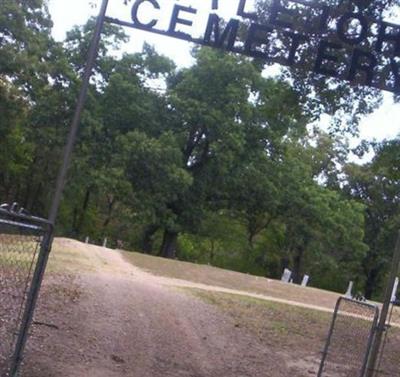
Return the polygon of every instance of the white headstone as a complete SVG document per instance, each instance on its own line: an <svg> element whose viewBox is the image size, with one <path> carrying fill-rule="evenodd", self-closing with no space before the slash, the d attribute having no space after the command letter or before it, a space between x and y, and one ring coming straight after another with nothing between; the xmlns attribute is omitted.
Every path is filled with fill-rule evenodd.
<svg viewBox="0 0 400 377"><path fill-rule="evenodd" d="M292 275L292 271L286 268L285 269L282 276L281 280L282 282L289 283Z"/></svg>
<svg viewBox="0 0 400 377"><path fill-rule="evenodd" d="M352 292L353 290L354 282L352 281L350 281L348 287L347 292L346 290L345 297L348 298L352 298L353 296Z"/></svg>
<svg viewBox="0 0 400 377"><path fill-rule="evenodd" d="M304 275L301 286L303 287L307 287L308 283L309 283L310 277L309 275Z"/></svg>
<svg viewBox="0 0 400 377"><path fill-rule="evenodd" d="M397 298L397 292L399 284L399 278L396 278L392 293L392 297L391 302L395 302Z"/></svg>

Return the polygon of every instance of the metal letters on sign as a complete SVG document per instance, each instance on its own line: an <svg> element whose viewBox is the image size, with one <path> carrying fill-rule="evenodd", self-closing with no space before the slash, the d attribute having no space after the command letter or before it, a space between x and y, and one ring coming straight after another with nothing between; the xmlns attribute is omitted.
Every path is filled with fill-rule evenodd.
<svg viewBox="0 0 400 377"><path fill-rule="evenodd" d="M249 10L250 0L210 0L210 11L200 26L197 18L200 13L198 9L199 0L186 1L184 6L180 0L125 0L125 4L131 4L126 21L116 18L106 17L106 21L117 24L225 50L252 57L262 59L267 62L300 68L319 74L347 81L354 85L363 85L399 93L400 89L400 25L380 20L371 19L365 12L366 1L347 0L339 1L337 7L330 7L321 2L314 2L303 0L271 0L262 17ZM232 18L226 19L218 13L223 2L227 2L232 10ZM162 25L166 15L169 21L167 25Z"/></svg>

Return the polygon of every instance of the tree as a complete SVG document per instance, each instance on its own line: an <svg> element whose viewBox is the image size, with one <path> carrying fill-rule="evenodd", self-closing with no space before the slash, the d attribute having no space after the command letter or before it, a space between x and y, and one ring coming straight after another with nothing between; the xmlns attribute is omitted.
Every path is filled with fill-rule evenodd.
<svg viewBox="0 0 400 377"><path fill-rule="evenodd" d="M197 223L201 222L204 211L208 208L216 209L225 206L227 183L231 174L241 162L242 157L251 152L251 147L255 146L259 152L272 140L268 140L268 133L279 132L285 134L285 129L291 126L283 120L274 123L267 104L271 92L288 94L291 90L287 87L281 88L280 84L263 78L258 68L246 60L207 49L197 49L195 53L196 63L192 68L179 72L175 79L170 81L169 96L175 119L173 130L178 137L183 163L187 172L192 176L193 182L189 190L175 201L166 205L178 219L175 223L179 231L195 229ZM171 249L169 240L177 237L178 231L166 228L161 252ZM262 128L268 129L262 134Z"/></svg>
<svg viewBox="0 0 400 377"><path fill-rule="evenodd" d="M360 261L366 248L362 241L363 235L363 207L356 203L342 197L340 193L325 186L318 182L319 172L314 168L315 160L314 156L319 154L318 149L306 143L297 143L287 142L285 154L276 165L274 171L278 195L274 196L277 202L273 221L275 227L279 224L278 232L283 232L280 238L281 260L281 269L288 267L293 270L295 283L301 282L302 275L306 272L315 271L314 266L317 260L321 261L330 259L337 265L343 265L346 260ZM354 271L354 264L348 269Z"/></svg>
<svg viewBox="0 0 400 377"><path fill-rule="evenodd" d="M66 89L72 78L60 45L53 41L50 34L52 25L45 2L40 0L30 1L6 1L2 2L0 13L0 75L2 91L1 105L8 108L7 120L3 130L7 136L3 139L2 158L9 163L2 164L3 171L0 183L7 195L6 199L20 202L27 209L44 215L47 196L54 172L53 165L48 162L53 159L57 144L56 137L64 122L68 94ZM5 152L12 149L13 153L8 156ZM61 127L55 129L54 123ZM51 129L46 127L51 123Z"/></svg>
<svg viewBox="0 0 400 377"><path fill-rule="evenodd" d="M211 203L217 199L220 182L228 173L238 152L243 147L243 129L240 124L240 119L250 106L248 99L257 73L249 63L205 49L195 51L197 62L194 67L180 72L170 79L167 93L169 114L167 116L165 125L168 131L164 131L158 140L169 140L167 148L176 147L175 166L185 183L175 185L163 184L162 195L158 194L159 185L158 180L162 181L163 174L158 174L158 169L164 171L164 167L159 164L157 169L148 171L146 178L142 175L147 192L153 193L153 212L158 213L164 232L160 253L164 256L174 257L178 234L184 230L194 229ZM159 155L162 162L162 154L152 153L153 157ZM140 175L138 170L132 177ZM171 173L165 173L166 177L171 177ZM150 187L145 185L150 182Z"/></svg>
<svg viewBox="0 0 400 377"><path fill-rule="evenodd" d="M150 46L144 45L142 52L115 57L112 52L128 39L119 27L106 24L92 81L61 211L58 231L62 234L81 238L88 235L93 239L127 240L131 245L148 252L159 246L159 255L211 263L248 272L277 277L286 265L294 270L296 283L304 272L311 272L315 284L326 288L343 289L342 282L355 276L362 282L363 275L359 268L362 259L367 286L383 277L386 256L377 251L390 244L391 230L398 225L397 193L397 143L386 143L376 146L377 159L363 169L347 164L345 177L342 167L349 152L345 135L331 127L330 133L321 132L313 122L325 111L332 114L357 109L367 112L377 103L372 97L362 98L366 91L348 90L330 79L326 84L315 77L302 83L302 72L293 71L274 78L264 76L262 62L206 48L193 49L193 67L178 70L170 60L160 55ZM95 20L71 30L63 44L54 42L50 35L51 22L44 2L36 0L25 2L5 2L1 10L0 69L0 194L10 200L17 200L37 215L45 214L48 205L60 158L79 89L81 75ZM348 98L356 99L356 107L349 106ZM364 235L363 211L367 214ZM368 254L364 242L372 244ZM357 115L350 127L356 129Z"/></svg>
<svg viewBox="0 0 400 377"><path fill-rule="evenodd" d="M109 50L113 50L126 40L126 35L118 28L111 26L105 28L95 74L96 79L90 89L88 103L82 120L82 124L70 177L70 183L67 188L65 205L62 211L67 232L77 238L88 234L96 238L104 237L114 216L115 209L122 205L134 208L133 192L124 170L120 164L123 159L121 148L124 136L135 130L145 130L149 133L160 134L159 125L164 124L163 115L166 111L165 100L147 85L152 80L162 80L175 68L171 61L157 54L152 47L145 44L141 53L133 54L124 54L121 59L110 56ZM88 45L94 25L93 19L82 27L76 27L69 33L65 44L73 67L79 73L84 63L85 49Z"/></svg>
<svg viewBox="0 0 400 377"><path fill-rule="evenodd" d="M309 119L304 113L298 97L289 85L272 79L268 79L259 84L258 98L254 101L251 116L247 117L243 125L245 131L243 152L227 178L229 182L226 187L229 199L229 208L238 212L243 218L246 224L249 244L252 248L255 237L266 228L277 216L277 212L281 198L281 192L280 188L284 183L280 181L279 172L282 161L286 159L287 139L294 143L300 143L307 132L306 127Z"/></svg>
<svg viewBox="0 0 400 377"><path fill-rule="evenodd" d="M301 41L299 51L304 52L295 57L295 61L301 61L295 67L283 68L281 72L282 76L289 81L301 97L310 114L313 114L316 120L323 114L327 114L332 117L331 128L332 132L339 133L349 132L355 135L358 131L358 124L362 116L369 113L381 103L381 95L378 90L351 84L330 76L309 73L315 67L315 57L313 52L318 50L318 44L321 39L314 36L321 34L326 40L337 41L335 30L332 26L336 16L351 13L362 14L373 19L380 20L395 10L400 3L398 0L359 1L349 1L325 0L314 4L310 7L289 2L292 8L296 9L296 17L285 17L285 11L281 18L285 21L294 23L299 31L309 36ZM271 18L272 2L268 0L257 0L257 19L262 23L267 23ZM328 6L331 12L325 24L329 26L313 34L313 30L309 30L311 24L308 20L319 20L322 6ZM340 67L338 71L345 71L345 62L351 61L354 46L346 44L337 56ZM385 57L384 62L386 64L393 49L389 46L385 46L383 53ZM286 45L291 46L290 33L278 32L281 39L289 41ZM369 37L362 41L362 48L367 50L371 49ZM287 6L287 2L277 2ZM357 30L352 30L357 36ZM350 25L350 29L357 27Z"/></svg>
<svg viewBox="0 0 400 377"><path fill-rule="evenodd" d="M365 213L365 243L370 247L363 261L363 273L365 277L365 297L371 298L381 291L385 272L391 259L397 233L400 223L400 199L398 194L400 187L400 177L398 169L400 156L399 139L391 141L385 141L375 145L375 156L371 162L362 166L350 163L346 168L347 180L346 190L350 196L358 200L366 206Z"/></svg>
<svg viewBox="0 0 400 377"><path fill-rule="evenodd" d="M46 55L52 23L50 19L45 1L41 0L32 0L28 1L18 0L3 0L0 12L0 74L14 80L18 79L20 83L26 83L31 81L31 75L38 76L43 70L44 65L42 60Z"/></svg>

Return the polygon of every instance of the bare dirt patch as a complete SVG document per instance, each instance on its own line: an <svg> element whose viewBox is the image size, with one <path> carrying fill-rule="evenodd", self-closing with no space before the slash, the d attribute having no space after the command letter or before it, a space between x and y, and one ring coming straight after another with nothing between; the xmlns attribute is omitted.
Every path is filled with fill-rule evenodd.
<svg viewBox="0 0 400 377"><path fill-rule="evenodd" d="M283 377L288 375L283 366L283 358L244 329L237 327L230 317L223 314L212 305L170 286L165 286L158 278L142 272L124 261L119 253L95 247L89 247L76 243L73 253L78 251L85 267L77 274L60 274L56 253L52 256L53 271L47 278L40 305L35 320L41 324L35 326L29 344L22 376L34 377L101 376L107 377L126 376L149 377L210 377L231 376L244 377L265 376L265 370L273 370L272 377ZM62 241L65 246L71 246L70 242ZM75 265L71 270L79 271Z"/></svg>
<svg viewBox="0 0 400 377"><path fill-rule="evenodd" d="M137 262L137 256L59 238L56 243L34 325L26 356L22 377L117 377L121 376L144 377L298 377L315 376L331 316L330 309L323 305L316 310L310 310L316 298L313 294L324 296L324 291L299 289L276 282L212 268L156 259L143 258L144 262ZM339 377L346 375L342 365L337 365L337 371L329 377ZM328 294L323 301L328 305L334 294ZM157 270L158 277L142 269L149 271ZM277 292L291 299L284 301Z"/></svg>

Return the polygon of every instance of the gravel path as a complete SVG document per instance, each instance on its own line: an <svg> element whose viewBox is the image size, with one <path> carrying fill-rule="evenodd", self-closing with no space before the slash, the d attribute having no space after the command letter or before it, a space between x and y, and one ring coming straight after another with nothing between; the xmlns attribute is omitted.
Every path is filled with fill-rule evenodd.
<svg viewBox="0 0 400 377"><path fill-rule="evenodd" d="M126 262L118 252L112 252L98 247L81 245L81 251L90 261L93 271L83 273L72 278L66 285L75 287L77 293L73 304L58 305L44 302L39 309L37 319L52 326L36 326L27 354L23 377L118 377L122 376L143 377L259 377L264 376L279 377L288 376L284 357L264 345L241 328L237 328L230 318L226 317L216 308L176 288L178 281L152 276ZM199 286L189 283L185 286ZM63 294L63 286L58 288Z"/></svg>

